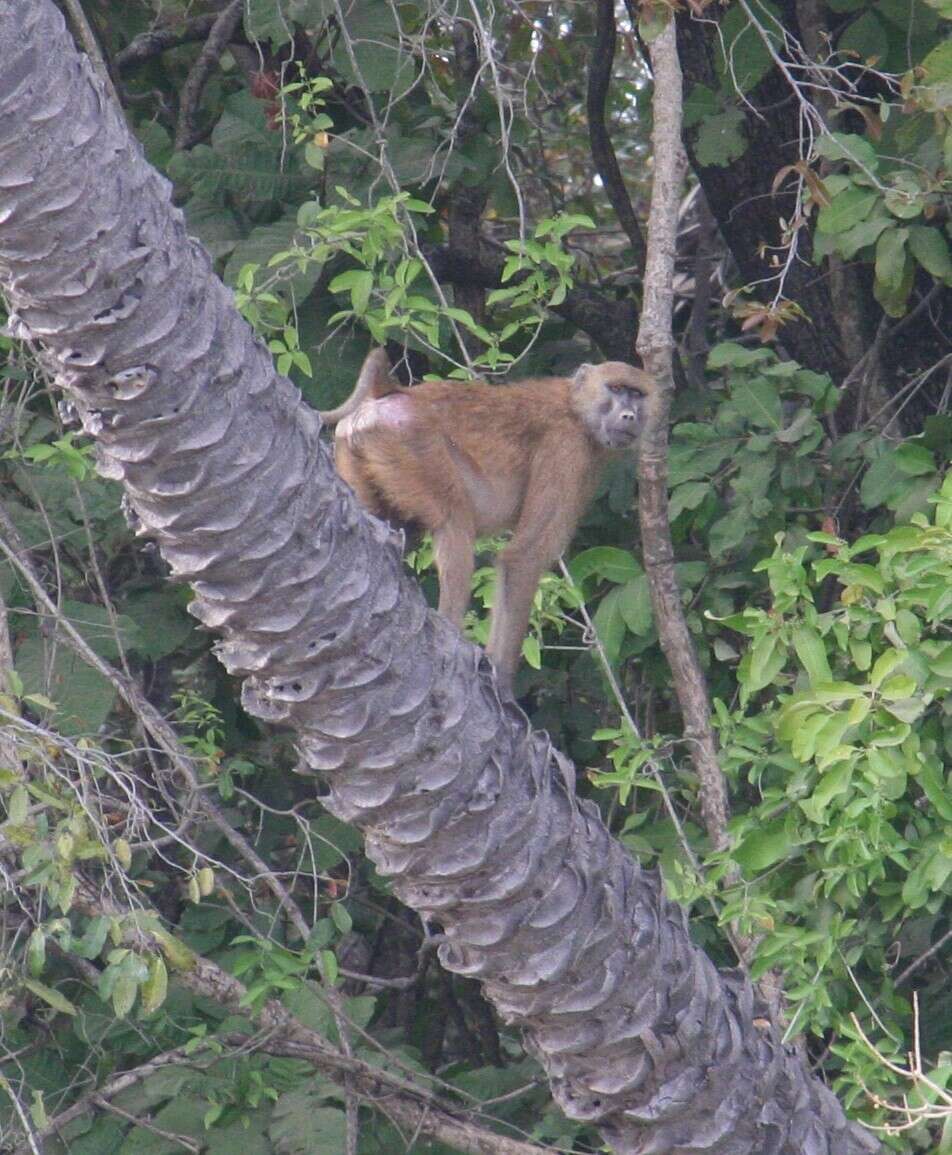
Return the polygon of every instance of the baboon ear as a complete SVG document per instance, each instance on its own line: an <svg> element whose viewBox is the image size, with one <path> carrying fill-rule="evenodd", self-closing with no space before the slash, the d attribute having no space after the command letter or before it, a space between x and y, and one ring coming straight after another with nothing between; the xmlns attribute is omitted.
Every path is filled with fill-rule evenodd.
<svg viewBox="0 0 952 1155"><path fill-rule="evenodd" d="M573 376L573 383L576 385L583 385L587 380L589 375L596 367L588 363L583 363L578 368Z"/></svg>

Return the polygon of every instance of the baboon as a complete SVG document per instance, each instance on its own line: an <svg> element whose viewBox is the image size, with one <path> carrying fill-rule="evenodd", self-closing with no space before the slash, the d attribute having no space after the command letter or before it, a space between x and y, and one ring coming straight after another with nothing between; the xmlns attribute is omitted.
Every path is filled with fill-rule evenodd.
<svg viewBox="0 0 952 1155"><path fill-rule="evenodd" d="M495 666L501 691L510 696L532 602L541 574L567 546L597 484L600 467L609 456L634 448L641 428L644 399L654 388L651 376L625 363L582 364L572 377L535 378L507 385L438 381L403 387L393 380L386 351L380 347L367 356L352 394L340 407L320 414L326 423L336 425L335 450L338 471L367 509L379 516L424 528L432 534L440 587L439 612L459 626L469 603L476 537L511 529L512 538L498 556L496 592L487 651Z"/></svg>

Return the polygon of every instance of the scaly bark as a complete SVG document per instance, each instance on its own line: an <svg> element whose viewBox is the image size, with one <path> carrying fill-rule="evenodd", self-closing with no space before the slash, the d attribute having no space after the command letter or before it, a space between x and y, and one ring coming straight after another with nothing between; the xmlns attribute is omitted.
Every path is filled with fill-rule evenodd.
<svg viewBox="0 0 952 1155"><path fill-rule="evenodd" d="M324 779L328 809L364 829L369 854L403 901L443 927L442 963L478 979L505 1018L523 1027L564 1108L575 1117L594 1119L619 1154L659 1153L856 1155L876 1144L846 1120L837 1101L771 1033L758 1028L750 986L716 968L690 941L684 914L609 835L594 807L576 800L573 768L515 708L502 706L484 656L429 610L405 574L388 528L360 513L317 438L318 422L240 318L169 198L168 184L148 167L117 111L69 42L62 18L49 0L0 1L0 280L12 305L11 329L44 345L97 444L101 470L122 482L137 517L156 538L177 579L193 583L195 616L224 636L216 651L228 670L244 678L243 701L250 712L296 729L303 762Z"/></svg>

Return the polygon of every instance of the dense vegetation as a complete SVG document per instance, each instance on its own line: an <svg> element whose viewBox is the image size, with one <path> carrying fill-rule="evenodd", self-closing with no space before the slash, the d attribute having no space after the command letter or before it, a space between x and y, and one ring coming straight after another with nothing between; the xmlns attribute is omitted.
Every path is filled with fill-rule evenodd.
<svg viewBox="0 0 952 1155"><path fill-rule="evenodd" d="M952 698L952 255L952 49L949 2L736 3L678 12L687 151L677 289L677 382L669 451L670 512L685 615L703 668L730 801L729 850L713 846L642 566L630 463L612 469L562 568L541 584L517 690L529 716L588 773L587 791L622 841L690 912L694 935L720 966L744 965L783 997L785 1031L847 1106L867 1120L902 1128L887 1140L900 1152L952 1150L951 1082ZM168 976L190 950L246 983L245 1009L277 995L307 1027L389 1074L436 1089L480 1125L574 1152L598 1150L597 1132L555 1110L540 1071L470 983L438 968L427 929L391 896L351 829L324 813L286 735L249 718L158 556L127 527L116 485L94 475L92 452L30 352L6 337L1 440L0 691L0 867L5 963L0 975L0 1149L28 1150L73 1103L85 1103L41 1150L161 1155L168 1151L345 1152L358 1133L344 1082L315 1077L311 1064L258 1047L242 1009L188 992ZM644 48L659 14L614 4L441 5L420 0L260 0L223 4L88 1L66 5L81 43L97 46L128 120L246 315L310 404L323 408L348 394L369 344L385 342L412 376L561 373L588 358L633 356L643 271L651 84ZM194 776L174 790L140 724L150 705L170 720ZM396 1130L385 1105L359 1116L360 1153L451 1149ZM493 591L489 541L467 629L482 642ZM164 957L129 945L131 923L162 937ZM435 587L425 540L407 558L430 593ZM930 1082L904 1074L911 1052Z"/></svg>

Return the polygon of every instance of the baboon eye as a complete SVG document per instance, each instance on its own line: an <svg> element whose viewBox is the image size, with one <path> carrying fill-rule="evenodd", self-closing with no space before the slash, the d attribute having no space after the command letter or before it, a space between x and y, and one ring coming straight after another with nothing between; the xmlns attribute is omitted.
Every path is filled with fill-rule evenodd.
<svg viewBox="0 0 952 1155"><path fill-rule="evenodd" d="M620 383L615 382L608 385L609 390L614 393L619 393L624 392L626 387Z"/></svg>

